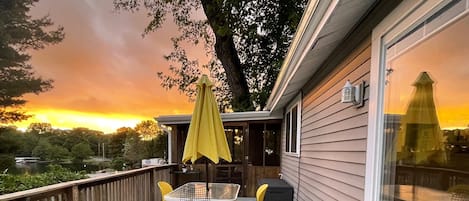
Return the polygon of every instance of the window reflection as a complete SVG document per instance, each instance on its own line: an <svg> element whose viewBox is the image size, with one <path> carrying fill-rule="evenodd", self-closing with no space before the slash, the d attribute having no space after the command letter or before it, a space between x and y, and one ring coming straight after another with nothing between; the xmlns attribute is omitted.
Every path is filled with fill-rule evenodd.
<svg viewBox="0 0 469 201"><path fill-rule="evenodd" d="M276 120L268 123L249 123L249 162L254 166L280 166L280 136L281 122Z"/></svg>
<svg viewBox="0 0 469 201"><path fill-rule="evenodd" d="M244 136L242 131L242 127L225 127L225 132L227 139L228 145L230 149L232 158L232 163L242 163L243 158L244 142L243 144L244 138Z"/></svg>
<svg viewBox="0 0 469 201"><path fill-rule="evenodd" d="M432 21L427 21L408 34L396 43L387 48L386 61L387 72L384 98L385 108L385 123L384 128L385 142L383 200L436 200L469 199L469 94L466 89L469 84L469 61L467 57L469 53L469 41L467 37L469 30L469 18L467 15L436 33L428 33L427 26L435 27ZM439 18L434 16L431 20Z"/></svg>

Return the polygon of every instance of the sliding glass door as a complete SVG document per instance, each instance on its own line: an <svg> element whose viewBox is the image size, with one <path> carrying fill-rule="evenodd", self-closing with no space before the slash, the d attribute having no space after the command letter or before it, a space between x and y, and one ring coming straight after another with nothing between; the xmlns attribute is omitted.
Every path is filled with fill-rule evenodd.
<svg viewBox="0 0 469 201"><path fill-rule="evenodd" d="M451 200L462 199L469 200L469 17L467 10L469 2L462 0L451 2L443 6L437 11L419 20L401 34L385 43L383 47L384 52L382 64L384 68L384 76L383 111L384 119L383 132L382 179L381 194L383 200Z"/></svg>

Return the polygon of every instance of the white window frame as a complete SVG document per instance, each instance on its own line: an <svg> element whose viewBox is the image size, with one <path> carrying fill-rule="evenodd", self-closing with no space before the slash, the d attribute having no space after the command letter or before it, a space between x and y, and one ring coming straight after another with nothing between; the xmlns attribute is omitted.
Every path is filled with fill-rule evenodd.
<svg viewBox="0 0 469 201"><path fill-rule="evenodd" d="M297 157L301 156L300 155L300 147L301 139L300 141L301 135L301 126L302 118L301 120L302 112L301 95L298 95L292 102L292 103L287 106L286 109L284 116L284 120L285 124L284 128L285 138L285 143L287 143L287 137L286 139L287 131L287 124L289 124L288 128L290 129L288 133L290 134L289 138L288 139L290 140L289 144L290 149L289 150L285 149L288 148L285 146L284 152L285 154ZM290 120L289 122L285 121L287 120L287 114L290 113L291 115L292 110L296 105L297 107L297 113L296 134L296 151L294 152L291 151L291 141L293 133L292 132L292 119L290 116Z"/></svg>
<svg viewBox="0 0 469 201"><path fill-rule="evenodd" d="M382 180L383 175L382 171L384 151L384 137L383 133L384 119L383 111L384 109L384 101L385 59L385 45L403 37L408 32L441 9L451 1L446 0L413 0L409 1L404 1L385 18L379 25L374 28L372 35L372 47L371 58L370 81L369 109L367 145L365 182L365 201L374 201L381 200ZM448 25L451 21L446 23Z"/></svg>

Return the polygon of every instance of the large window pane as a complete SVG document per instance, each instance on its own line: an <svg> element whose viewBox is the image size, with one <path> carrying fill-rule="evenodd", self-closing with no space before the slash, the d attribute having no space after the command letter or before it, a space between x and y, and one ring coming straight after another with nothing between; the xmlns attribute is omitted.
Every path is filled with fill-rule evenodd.
<svg viewBox="0 0 469 201"><path fill-rule="evenodd" d="M413 30L393 44L388 44L386 55L386 66L387 70L384 101L385 124L384 126L385 144L383 188L383 198L387 200L450 200L462 197L469 198L469 93L467 88L469 84L469 41L467 36L469 32L469 19L467 15L448 25L444 25L448 20L448 16L456 16L455 12L461 12L456 0L452 7L446 8ZM443 27L440 31L437 27Z"/></svg>
<svg viewBox="0 0 469 201"><path fill-rule="evenodd" d="M280 165L280 156L279 145L280 135L279 137L280 125L278 124L267 124L267 126L264 134L265 140L265 148L264 152L265 158L265 165L270 166L276 166Z"/></svg>
<svg viewBox="0 0 469 201"><path fill-rule="evenodd" d="M243 151L244 149L244 136L242 131L242 127L225 127L225 133L227 138L228 146L229 146L232 158L232 163L242 163L244 155Z"/></svg>
<svg viewBox="0 0 469 201"><path fill-rule="evenodd" d="M256 166L260 166L264 165L269 166L280 166L280 134L281 124L276 122L272 123L266 123L249 123L249 142L255 142L253 143L249 143L249 161L252 165Z"/></svg>

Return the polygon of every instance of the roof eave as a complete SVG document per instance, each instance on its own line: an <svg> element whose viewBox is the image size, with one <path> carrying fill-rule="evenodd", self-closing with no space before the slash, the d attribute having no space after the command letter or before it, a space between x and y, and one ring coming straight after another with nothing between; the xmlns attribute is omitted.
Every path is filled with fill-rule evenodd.
<svg viewBox="0 0 469 201"><path fill-rule="evenodd" d="M266 107L262 110L269 111L273 111L281 109L284 105L278 105L279 101L285 92L286 88L297 71L301 63L318 38L320 32L333 12L334 8L337 6L338 0L310 0L308 3L296 32L286 56L271 94L266 104Z"/></svg>
<svg viewBox="0 0 469 201"><path fill-rule="evenodd" d="M280 116L270 115L272 114L268 111L253 111L249 112L242 112L224 113L220 114L221 117L223 122L249 121L271 120L274 119L279 119L283 118ZM156 117L155 119L159 124L164 125L172 125L185 124L189 124L191 120L191 114L186 114L188 115L167 115Z"/></svg>

